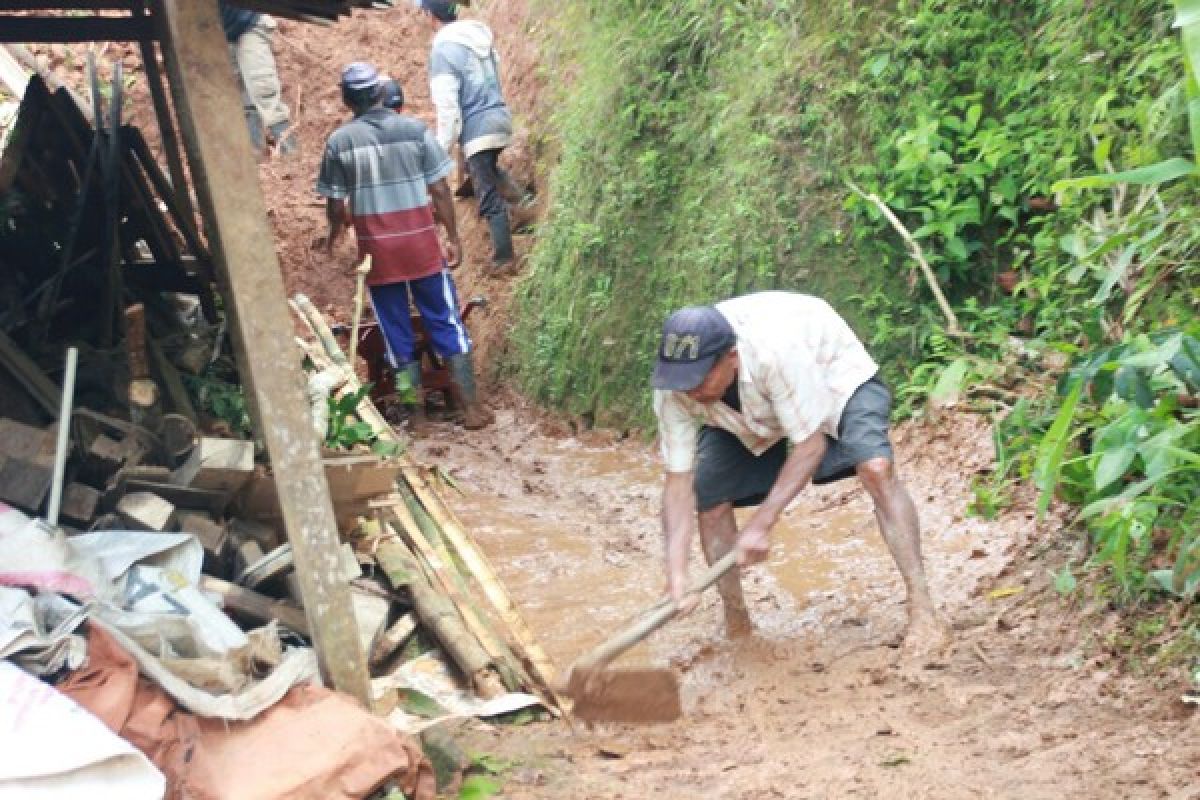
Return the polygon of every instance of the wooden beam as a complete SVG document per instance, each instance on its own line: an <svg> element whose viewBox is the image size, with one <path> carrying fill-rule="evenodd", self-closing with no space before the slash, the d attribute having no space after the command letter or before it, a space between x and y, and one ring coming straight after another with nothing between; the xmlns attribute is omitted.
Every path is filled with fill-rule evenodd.
<svg viewBox="0 0 1200 800"><path fill-rule="evenodd" d="M132 0L76 0L69 2L62 0L0 0L0 11L58 10L67 11L90 10L131 10Z"/></svg>
<svg viewBox="0 0 1200 800"><path fill-rule="evenodd" d="M147 18L86 16L82 17L49 17L0 15L0 41L14 43L46 42L137 41L154 39L153 27Z"/></svg>
<svg viewBox="0 0 1200 800"><path fill-rule="evenodd" d="M215 0L164 0L166 31L163 47L173 98L225 300L231 317L240 374L275 473L288 539L291 543L309 624L320 662L335 687L353 695L369 709L371 700L367 667L346 582L341 573L338 533L298 362L272 230L268 221L257 168Z"/></svg>

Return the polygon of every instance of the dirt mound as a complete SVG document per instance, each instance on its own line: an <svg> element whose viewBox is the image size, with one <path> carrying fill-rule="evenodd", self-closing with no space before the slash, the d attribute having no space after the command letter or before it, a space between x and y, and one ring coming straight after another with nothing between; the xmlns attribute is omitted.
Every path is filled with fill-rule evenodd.
<svg viewBox="0 0 1200 800"><path fill-rule="evenodd" d="M433 33L425 17L406 3L386 11L360 11L330 27L280 20L275 48L285 99L290 105L301 148L298 156L266 162L260 169L287 291L307 293L331 319L348 323L353 307L355 248L352 236L343 237L331 259L313 248L314 239L326 231L324 203L313 187L326 138L350 116L341 101L338 81L342 65L357 60L370 61L403 84L407 111L433 126L435 118L429 94L426 62ZM504 152L502 163L522 185L537 186L527 117L539 106L541 86L536 76L536 47L525 37L526 4L521 0L473 12L493 26L500 51L506 98L517 116L517 141ZM454 273L461 298L486 296L489 307L473 315L468 326L477 345L477 360L485 372L502 340L513 278L494 278L484 273L490 257L490 241L473 199L457 199L456 212L464 249L464 264ZM528 236L517 236L517 249L523 253L530 244Z"/></svg>

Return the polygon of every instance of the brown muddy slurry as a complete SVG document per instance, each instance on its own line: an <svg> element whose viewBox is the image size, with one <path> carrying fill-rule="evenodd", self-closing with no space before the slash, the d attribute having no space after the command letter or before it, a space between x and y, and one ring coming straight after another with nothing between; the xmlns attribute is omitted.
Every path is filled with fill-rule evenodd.
<svg viewBox="0 0 1200 800"><path fill-rule="evenodd" d="M733 644L721 634L720 602L713 591L691 616L671 623L615 663L621 667L674 667L681 676L684 718L655 726L534 724L518 729L477 724L464 730L472 748L514 760L503 796L517 798L926 798L1199 797L1194 720L1168 698L1088 669L1084 634L1070 627L1069 616L1035 608L1046 603L1045 576L1008 567L1019 547L1040 533L1024 510L992 523L964 516L971 476L990 459L986 419L964 415L930 428L905 429L897 438L900 468L921 510L927 568L935 598L956 635L946 668L913 672L897 666L904 619L901 582L875 526L868 499L852 481L804 494L776 529L771 559L743 576L757 634ZM660 474L654 450L640 442L610 442L602 435L564 436L526 411L501 410L495 428L475 434L438 424L415 447L416 457L444 466L464 490L452 503L488 553L550 656L562 670L661 597L664 584L658 511Z"/></svg>

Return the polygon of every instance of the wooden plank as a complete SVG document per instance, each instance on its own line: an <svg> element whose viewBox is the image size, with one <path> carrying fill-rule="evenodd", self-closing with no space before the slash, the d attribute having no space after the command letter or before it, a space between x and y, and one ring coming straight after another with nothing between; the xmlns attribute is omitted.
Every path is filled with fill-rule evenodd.
<svg viewBox="0 0 1200 800"><path fill-rule="evenodd" d="M304 611L293 606L221 579L202 574L199 586L201 590L219 595L224 609L235 611L262 623L276 620L287 627L307 637L311 636L307 617ZM354 640L358 641L357 629Z"/></svg>
<svg viewBox="0 0 1200 800"><path fill-rule="evenodd" d="M65 487L60 514L62 518L75 524L86 526L92 521L102 493L91 487L73 481Z"/></svg>
<svg viewBox="0 0 1200 800"><path fill-rule="evenodd" d="M48 17L26 16L0 16L0 42L31 43L83 42L98 41L139 41L153 38L153 29L147 20L128 17Z"/></svg>
<svg viewBox="0 0 1200 800"><path fill-rule="evenodd" d="M258 432L264 441L276 477L285 528L292 548L314 644L323 668L335 687L352 695L369 708L371 701L369 677L346 581L338 572L338 533L297 359L275 244L260 186L257 165L245 124L240 92L228 63L228 49L215 0L163 0L166 29L163 48L174 101L226 303L231 319L239 367Z"/></svg>
<svg viewBox="0 0 1200 800"><path fill-rule="evenodd" d="M254 469L254 443L245 440L202 437L193 448L184 464L172 474L171 483L192 488L233 492L241 488L252 476Z"/></svg>
<svg viewBox="0 0 1200 800"><path fill-rule="evenodd" d="M38 513L48 495L53 476L52 466L12 457L5 457L0 465L0 501L31 513Z"/></svg>
<svg viewBox="0 0 1200 800"><path fill-rule="evenodd" d="M117 504L116 511L132 530L163 532L171 529L175 521L175 506L168 501L150 492L139 491L126 494Z"/></svg>
<svg viewBox="0 0 1200 800"><path fill-rule="evenodd" d="M53 418L57 420L61 398L61 391L21 349L4 332L0 330L0 365L9 370L22 384L43 409Z"/></svg>
<svg viewBox="0 0 1200 800"><path fill-rule="evenodd" d="M49 466L53 463L56 436L55 427L45 429L27 425L12 419L0 418L0 454Z"/></svg>
<svg viewBox="0 0 1200 800"><path fill-rule="evenodd" d="M221 562L225 558L229 537L227 528L207 514L194 511L182 511L177 514L178 526L181 531L193 534L201 544L205 551L206 561Z"/></svg>
<svg viewBox="0 0 1200 800"><path fill-rule="evenodd" d="M158 54L155 42L143 41L140 45L143 63L154 106L162 144L171 178L168 190L158 187L181 228L192 252L198 255L202 249L197 246L198 239L195 229L196 217L183 165L178 133L175 125L173 112L169 105L158 60ZM135 150L140 139L143 150L139 155L143 161L148 161L158 168L152 157L146 160L146 145L139 132L134 140ZM147 164L145 168L153 181L156 177ZM144 14L146 9L140 9L135 13ZM161 30L156 23L156 34Z"/></svg>

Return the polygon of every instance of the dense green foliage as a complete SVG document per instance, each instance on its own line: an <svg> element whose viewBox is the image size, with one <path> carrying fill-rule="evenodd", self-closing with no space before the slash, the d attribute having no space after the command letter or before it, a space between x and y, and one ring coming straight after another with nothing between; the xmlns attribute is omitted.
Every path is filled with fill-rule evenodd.
<svg viewBox="0 0 1200 800"><path fill-rule="evenodd" d="M788 288L824 295L853 323L896 387L902 413L918 412L930 392L954 397L981 383L1001 384L1009 400L996 436L1002 461L977 498L977 511L1003 507L1006 483L1025 478L1080 504L1098 554L1127 594L1158 588L1189 595L1200 581L1195 515L1186 498L1196 496L1200 420L1194 407L1196 312L1200 304L1200 183L1190 174L1200 130L1200 103L1173 20L1200 10L1196 0L982 0L898 0L890 5L790 0L585 0L556 7L563 36L547 74L567 76L551 127L559 158L551 179L553 204L520 289L514 372L543 401L608 422L636 424L650 420L647 379L660 320L673 308L761 288ZM950 335L901 238L851 183L883 199L922 246L967 335ZM1071 179L1129 169L1140 183ZM1059 395L1041 375L1075 364Z"/></svg>

